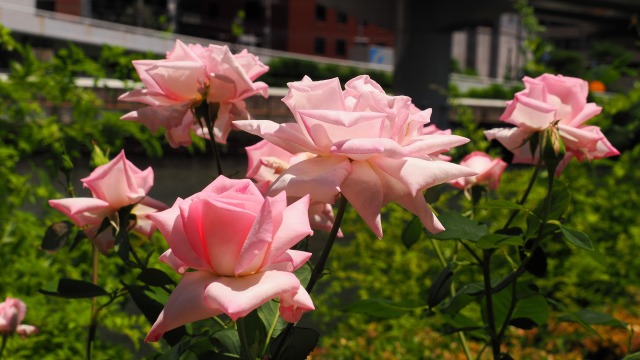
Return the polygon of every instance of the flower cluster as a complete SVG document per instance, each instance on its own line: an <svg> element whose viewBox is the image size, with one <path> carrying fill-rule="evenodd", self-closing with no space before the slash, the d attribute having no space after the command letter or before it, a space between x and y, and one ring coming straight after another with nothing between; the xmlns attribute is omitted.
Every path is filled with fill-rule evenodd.
<svg viewBox="0 0 640 360"><path fill-rule="evenodd" d="M268 86L262 82L254 82L256 78L268 71L268 67L260 62L257 57L245 50L238 54L232 54L227 46L210 45L206 47L196 44L186 45L177 39L175 47L164 60L136 60L133 64L145 87L125 93L119 99L123 101L140 102L148 106L125 115L121 119L141 122L154 132L161 127L166 128L166 137L172 147L191 145L191 132L207 137L195 116L195 108L203 102L217 104L218 108L213 128L215 140L224 144L230 131L232 120L249 118L244 99L260 93L263 97L268 97Z"/></svg>
<svg viewBox="0 0 640 360"><path fill-rule="evenodd" d="M289 91L283 100L296 121L288 123L249 119L244 99L257 93L267 97L267 85L254 80L269 69L247 51L234 55L225 46L186 45L179 41L164 60L140 60L133 63L145 87L123 94L120 100L144 103L148 106L125 115L122 119L140 121L154 131L162 126L172 147L190 144L192 132L205 137L199 117L203 106L217 114L205 118L212 123L215 141L224 143L232 127L263 137L263 141L246 148L248 158L247 179L235 180L220 175L203 190L168 207L146 196L153 184L153 170L139 170L126 159L123 152L81 181L90 189L94 197L50 200L50 205L68 216L91 238L103 254L115 245L113 233L101 228L106 219L114 223L123 207L136 217L132 228L149 236L157 227L170 247L159 259L183 276L145 339L157 342L166 332L193 321L224 314L236 321L273 299L279 301L279 315L293 324L314 307L310 295L293 272L305 265L312 253L291 249L302 239L313 234L312 228L332 231L331 245L339 227L331 205L341 196L349 202L377 237L382 238L381 208L394 201L418 217L426 229L433 233L445 230L425 199L424 190L444 182L467 191L477 184L495 190L507 165L503 160L478 151L469 154L457 165L443 153L470 140L429 124L432 110L418 110L407 96L388 96L376 82L364 75L351 80L342 88L338 78L314 81L307 77L289 84ZM619 154L596 126L585 126L585 122L600 112L598 105L586 102L587 83L579 79L546 74L535 79L524 78L526 89L514 95L501 119L517 127L485 131L486 137L497 140L514 153L514 162L535 163L542 154L527 143L541 132L549 133L565 151L563 166L574 156L580 160L600 158ZM8 299L0 305L0 333L33 331L20 324L27 307L17 299ZM326 259L324 252L314 274L321 273ZM342 202L339 214L343 214L346 203ZM314 278L307 287L313 288Z"/></svg>

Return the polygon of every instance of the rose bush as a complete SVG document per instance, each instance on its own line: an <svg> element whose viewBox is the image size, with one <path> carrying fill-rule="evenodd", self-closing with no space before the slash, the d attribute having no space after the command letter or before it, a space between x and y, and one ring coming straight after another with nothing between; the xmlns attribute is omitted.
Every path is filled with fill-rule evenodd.
<svg viewBox="0 0 640 360"><path fill-rule="evenodd" d="M584 126L585 122L600 113L601 108L594 103L587 103L588 83L581 79L559 75L544 74L534 79L528 77L524 77L525 90L517 93L513 100L507 102L507 108L500 119L517 127L492 129L484 132L488 139L495 139L514 153L513 163L536 163L538 154L532 154L528 141L532 135L548 129L554 132L554 141L561 141L566 149L566 154L563 160L563 166L574 156L580 161L584 159L590 160L617 155L620 153L608 142L598 126ZM559 166L558 173L563 169ZM561 147L560 143L555 147Z"/></svg>
<svg viewBox="0 0 640 360"><path fill-rule="evenodd" d="M148 335L146 341L158 341L163 333L184 324L225 313L234 320L243 317L261 305L274 298L280 298L280 314L286 321L296 322L304 312L315 309L311 299L298 279L292 272L306 263L312 253L289 249L304 237L312 234L307 215L310 197L306 196L288 206L285 192L272 197L264 197L250 180L231 180L221 175L201 192L185 199L178 199L170 209L149 215L171 247L160 258L183 276Z"/></svg>
<svg viewBox="0 0 640 360"><path fill-rule="evenodd" d="M169 52L165 60L135 60L133 64L145 87L128 92L120 96L119 100L144 103L148 106L124 115L121 119L141 122L154 132L161 127L167 128L166 137L172 147L186 146L191 143L190 133L193 131L199 135L208 137L202 130L194 114L195 110L203 101L219 105L213 127L216 142L225 143L230 130L232 119L249 119L244 99L257 94L268 97L268 86L262 82L254 82L256 78L268 71L268 67L261 63L258 58L245 50L238 54L233 55L227 46L210 45L206 47L196 44L186 45L177 39L173 50Z"/></svg>
<svg viewBox="0 0 640 360"><path fill-rule="evenodd" d="M288 195L300 197L310 193L312 200L334 204L336 195L342 193L378 237L383 237L379 211L386 203L396 202L419 217L426 228L432 232L438 232L444 229L430 209L423 196L423 189L464 176L476 175L474 171L459 165L437 160L439 154L455 146L466 143L468 139L453 135L423 135L424 125L430 121L430 110L419 111L407 96L387 96L380 86L367 76L360 76L349 81L342 90L338 79L314 81L306 77L301 81L289 84L290 91L283 100L293 113L296 123L279 124L265 120L250 120L233 122L238 128L260 136L277 146L293 154L308 152L318 156L295 163L284 171L272 185L269 194L274 195L286 190Z"/></svg>
<svg viewBox="0 0 640 360"><path fill-rule="evenodd" d="M119 209L129 206L133 206L130 212L136 216L134 230L148 237L155 231L155 227L148 217L151 213L168 208L165 204L147 196L147 194L153 185L154 177L153 169L148 168L143 171L139 169L126 159L125 152L122 152L107 164L99 166L87 177L81 180L84 186L91 190L93 198L83 197L49 200L49 205L61 212L72 220L77 226L81 228L103 254L107 254L108 250L114 246L115 240L113 235L109 228L99 229L105 217L113 220Z"/></svg>

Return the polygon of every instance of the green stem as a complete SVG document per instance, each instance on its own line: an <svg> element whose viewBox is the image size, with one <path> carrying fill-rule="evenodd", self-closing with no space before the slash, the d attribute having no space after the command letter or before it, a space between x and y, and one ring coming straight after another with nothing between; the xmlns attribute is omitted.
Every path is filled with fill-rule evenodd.
<svg viewBox="0 0 640 360"><path fill-rule="evenodd" d="M95 338L95 334L97 326L97 298L93 297L92 299L90 321L88 336L87 341L87 359L91 359L92 344ZM92 283L96 286L98 283L99 259L99 255L97 247L94 243L93 245L92 252Z"/></svg>
<svg viewBox="0 0 640 360"><path fill-rule="evenodd" d="M227 324L222 321L221 319L216 316L212 316L213 320L217 322L221 327L226 329L227 328Z"/></svg>
<svg viewBox="0 0 640 360"><path fill-rule="evenodd" d="M236 322L238 332L241 344L242 358L251 359L256 357L254 355L252 358L250 343L249 345L246 332L247 330L244 322L244 318L239 318Z"/></svg>
<svg viewBox="0 0 640 360"><path fill-rule="evenodd" d="M2 343L0 346L0 358L1 360L8 338L8 334L4 333L2 335Z"/></svg>
<svg viewBox="0 0 640 360"><path fill-rule="evenodd" d="M497 336L500 343L507 328L512 316L517 302L517 277L512 284L512 289L510 305L507 314L499 332Z"/></svg>
<svg viewBox="0 0 640 360"><path fill-rule="evenodd" d="M534 171L531 177L528 185L520 200L517 203L522 206L526 201L531 191L539 173L541 166L542 159L541 155L540 158L534 169ZM503 227L503 229L507 229L511 223L515 218L519 212L519 209L514 209L511 214L507 221Z"/></svg>
<svg viewBox="0 0 640 360"><path fill-rule="evenodd" d="M462 331L458 331L457 333L461 344L463 348L465 355L468 360L471 360L473 357L469 348L467 340L465 335ZM430 239L442 266L446 268L447 267L447 263L441 251L437 242L433 238ZM452 282L450 293L452 297L455 295L455 288Z"/></svg>
<svg viewBox="0 0 640 360"><path fill-rule="evenodd" d="M484 282L484 289L486 304L486 311L488 331L494 360L498 360L500 357L500 343L496 333L495 319L494 315L491 282L490 264L491 260L492 252L491 250L483 250L483 261L482 265Z"/></svg>
<svg viewBox="0 0 640 360"><path fill-rule="evenodd" d="M341 195L339 202L338 209L334 223L324 248L316 265L314 267L309 282L306 287L307 292L310 293L321 276L323 272L330 252L337 236L348 202L344 195Z"/></svg>
<svg viewBox="0 0 640 360"><path fill-rule="evenodd" d="M319 259L312 272L309 282L306 287L306 291L310 294L316 283L324 270L328 257L341 225L348 202L344 195L341 195L334 223ZM277 360L281 356L286 346L285 344L289 335L293 328L294 324L289 323L282 334L282 340L274 352L273 360Z"/></svg>
<svg viewBox="0 0 640 360"><path fill-rule="evenodd" d="M217 171L219 176L223 174L220 157L214 135L213 128L213 124L215 123L217 116L217 111L220 106L213 106L212 104L208 104L207 116L205 119L205 123L209 136L209 142L215 159Z"/></svg>
<svg viewBox="0 0 640 360"><path fill-rule="evenodd" d="M280 314L276 312L273 320L269 330L268 331L266 338L265 343L261 352L262 355L266 354L268 347L269 344L274 331L278 321L279 315Z"/></svg>
<svg viewBox="0 0 640 360"><path fill-rule="evenodd" d="M554 180L553 173L549 173L547 195L545 199L544 208L539 229L535 239L530 249L529 250L530 254L524 258L517 269L513 271L493 288L491 292L496 293L502 290L508 286L525 271L525 267L531 259L533 254L540 244L542 236L541 236L546 222L551 203L552 191Z"/></svg>

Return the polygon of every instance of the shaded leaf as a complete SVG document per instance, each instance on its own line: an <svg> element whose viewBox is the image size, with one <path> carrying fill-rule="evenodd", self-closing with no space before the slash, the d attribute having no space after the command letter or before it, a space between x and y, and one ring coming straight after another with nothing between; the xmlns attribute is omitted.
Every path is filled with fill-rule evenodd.
<svg viewBox="0 0 640 360"><path fill-rule="evenodd" d="M442 224L446 230L436 234L431 235L432 238L440 240L464 240L477 241L484 235L488 234L488 229L486 225L480 224L468 218L456 213L449 212L443 214L438 217Z"/></svg>
<svg viewBox="0 0 640 360"><path fill-rule="evenodd" d="M211 340L213 344L222 349L226 352L231 354L240 355L241 350L241 346L239 337L238 332L234 329L222 329L224 330L217 331L211 336Z"/></svg>
<svg viewBox="0 0 640 360"><path fill-rule="evenodd" d="M635 352L637 353L630 354L624 357L623 360L640 360L640 352Z"/></svg>
<svg viewBox="0 0 640 360"><path fill-rule="evenodd" d="M534 295L518 300L512 316L511 325L524 329L531 329L536 326L540 326L545 324L549 316L550 311L549 306L545 298L541 295Z"/></svg>
<svg viewBox="0 0 640 360"><path fill-rule="evenodd" d="M453 280L455 264L450 263L433 279L432 284L429 290L428 295L428 301L427 305L431 308L435 307L443 301L450 295L451 285Z"/></svg>
<svg viewBox="0 0 640 360"><path fill-rule="evenodd" d="M311 277L312 270L310 265L307 263L302 266L296 270L295 269L294 273L298 279L299 279L302 286L305 287L308 283Z"/></svg>
<svg viewBox="0 0 640 360"><path fill-rule="evenodd" d="M589 325L604 325L614 327L622 328L626 328L627 324L607 314L587 309L583 309L564 315L559 318L560 321L571 322L583 322Z"/></svg>
<svg viewBox="0 0 640 360"><path fill-rule="evenodd" d="M160 286L171 285L175 284L173 280L163 271L159 269L155 268L147 268L142 270L140 274L138 275L137 279L146 284L152 286Z"/></svg>
<svg viewBox="0 0 640 360"><path fill-rule="evenodd" d="M588 235L582 232L565 226L559 223L558 225L561 231L567 241L577 247L583 249L590 251L594 251L593 243Z"/></svg>
<svg viewBox="0 0 640 360"><path fill-rule="evenodd" d="M52 224L47 228L43 239L41 244L41 248L46 251L53 252L58 250L64 246L70 235L74 227L73 223L69 221L63 221Z"/></svg>
<svg viewBox="0 0 640 360"><path fill-rule="evenodd" d="M424 308L423 306L419 306L414 303L402 302L394 302L390 300L372 298L370 299L365 299L354 302L344 307L343 310L348 312L364 314L381 318L395 318L418 309Z"/></svg>
<svg viewBox="0 0 640 360"><path fill-rule="evenodd" d="M523 238L520 236L515 236L503 234L488 234L481 237L478 241L476 245L479 249L485 250L509 246L519 246L523 244Z"/></svg>
<svg viewBox="0 0 640 360"><path fill-rule="evenodd" d="M145 291L144 287L140 286L134 286L130 285L126 287L133 301L143 314L150 324L154 324L163 309L164 305L150 297ZM186 335L186 331L185 326L181 326L166 333L162 336L169 344L173 346L179 343L183 336Z"/></svg>
<svg viewBox="0 0 640 360"><path fill-rule="evenodd" d="M541 246L538 246L533 252L528 255L525 253L524 249L521 248L519 252L521 260L525 259L527 255L528 256L532 257L525 266L525 270L531 274L537 277L543 277L546 275L548 266L547 256Z"/></svg>
<svg viewBox="0 0 640 360"><path fill-rule="evenodd" d="M46 295L54 296L73 299L82 298L90 298L109 295L109 293L101 287L92 283L80 280L70 279L63 278L59 280L54 290L50 285L48 288L40 289L39 292Z"/></svg>
<svg viewBox="0 0 640 360"><path fill-rule="evenodd" d="M501 209L522 210L528 210L524 206L511 201L499 199L491 199L480 205L478 205L479 208L494 209Z"/></svg>
<svg viewBox="0 0 640 360"><path fill-rule="evenodd" d="M280 360L295 360L306 359L316 346L320 336L318 332L312 329L294 326L289 333L283 333L275 339L271 351L277 351L282 348L279 354L272 353L270 354L272 358Z"/></svg>
<svg viewBox="0 0 640 360"><path fill-rule="evenodd" d="M456 292L456 293L451 300L440 307L440 311L452 314L456 314L457 313L471 303L484 294L484 288L482 282L477 282L466 285Z"/></svg>
<svg viewBox="0 0 640 360"><path fill-rule="evenodd" d="M257 313L262 322L267 333L273 328L273 332L271 333L271 337L275 337L287 326L287 322L280 318L279 313L279 303L273 300L272 300L260 306L257 310Z"/></svg>
<svg viewBox="0 0 640 360"><path fill-rule="evenodd" d="M417 216L414 216L410 222L404 227L401 237L402 242L405 246L408 249L419 240L424 232L424 228L420 220Z"/></svg>

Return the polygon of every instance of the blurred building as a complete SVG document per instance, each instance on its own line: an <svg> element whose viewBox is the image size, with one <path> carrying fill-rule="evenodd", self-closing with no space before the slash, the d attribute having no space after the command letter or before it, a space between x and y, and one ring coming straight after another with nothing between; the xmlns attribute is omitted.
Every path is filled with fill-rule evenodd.
<svg viewBox="0 0 640 360"><path fill-rule="evenodd" d="M392 31L358 19L354 16L320 4L315 0L202 0L196 1L178 0L37 0L35 8L50 11L139 27L161 30L202 38L310 55L392 64L394 40Z"/></svg>

